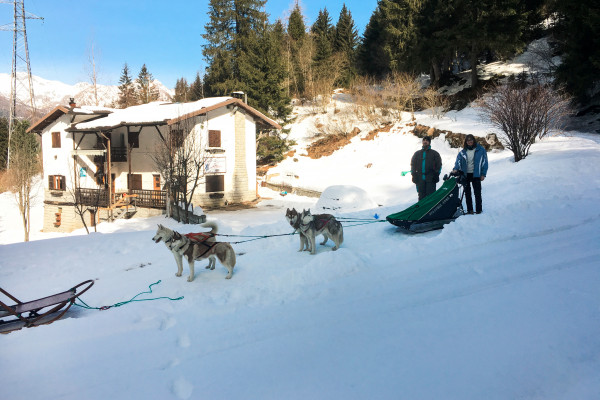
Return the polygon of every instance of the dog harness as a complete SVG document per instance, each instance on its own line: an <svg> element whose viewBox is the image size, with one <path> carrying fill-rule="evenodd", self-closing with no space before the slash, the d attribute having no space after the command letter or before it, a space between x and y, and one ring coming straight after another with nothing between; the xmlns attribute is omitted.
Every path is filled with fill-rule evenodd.
<svg viewBox="0 0 600 400"><path fill-rule="evenodd" d="M204 255L217 244L217 242L207 243L206 241L210 238L215 237L215 233L205 232L207 233L201 232L197 233L190 233L183 235L195 244L201 244L205 246L206 250L201 254L197 256L199 257L205 256Z"/></svg>
<svg viewBox="0 0 600 400"><path fill-rule="evenodd" d="M333 218L331 215L325 215L327 214L323 215L315 215L313 219L314 225L316 230L319 231L324 228L327 223Z"/></svg>
<svg viewBox="0 0 600 400"><path fill-rule="evenodd" d="M195 242L203 242L209 239L210 238L215 237L215 233L206 232L208 233L199 232L201 233L190 233L183 235Z"/></svg>

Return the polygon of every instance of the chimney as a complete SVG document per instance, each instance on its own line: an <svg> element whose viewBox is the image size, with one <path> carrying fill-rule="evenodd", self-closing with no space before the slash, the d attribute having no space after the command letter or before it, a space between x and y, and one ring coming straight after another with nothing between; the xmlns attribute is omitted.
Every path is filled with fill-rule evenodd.
<svg viewBox="0 0 600 400"><path fill-rule="evenodd" d="M232 97L237 98L241 100L245 103L247 104L247 94L242 91L235 91L233 92L232 93Z"/></svg>
<svg viewBox="0 0 600 400"><path fill-rule="evenodd" d="M72 109L76 107L76 104L74 98L70 98L69 101L69 105Z"/></svg>

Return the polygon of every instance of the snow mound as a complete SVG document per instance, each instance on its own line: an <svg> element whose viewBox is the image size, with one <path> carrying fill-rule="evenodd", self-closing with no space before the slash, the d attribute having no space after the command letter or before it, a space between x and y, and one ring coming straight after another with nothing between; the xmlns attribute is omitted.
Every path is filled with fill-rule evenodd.
<svg viewBox="0 0 600 400"><path fill-rule="evenodd" d="M378 204L372 200L366 191L358 187L349 185L336 185L325 188L316 204L316 209L331 212L351 212L374 208L378 207Z"/></svg>

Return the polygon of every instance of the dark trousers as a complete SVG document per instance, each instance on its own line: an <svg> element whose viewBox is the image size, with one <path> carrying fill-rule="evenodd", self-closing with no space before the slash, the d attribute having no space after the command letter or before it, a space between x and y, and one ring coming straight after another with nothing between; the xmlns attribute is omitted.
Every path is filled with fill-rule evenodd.
<svg viewBox="0 0 600 400"><path fill-rule="evenodd" d="M464 186L464 192L467 208L467 212L473 212L473 207L471 191L471 184L474 192L475 200L475 211L478 213L482 212L481 180L479 177L473 177L473 173L467 173L467 182Z"/></svg>
<svg viewBox="0 0 600 400"><path fill-rule="evenodd" d="M436 183L434 182L428 182L420 181L420 182L416 184L416 186L418 194L418 199L419 201L436 191Z"/></svg>

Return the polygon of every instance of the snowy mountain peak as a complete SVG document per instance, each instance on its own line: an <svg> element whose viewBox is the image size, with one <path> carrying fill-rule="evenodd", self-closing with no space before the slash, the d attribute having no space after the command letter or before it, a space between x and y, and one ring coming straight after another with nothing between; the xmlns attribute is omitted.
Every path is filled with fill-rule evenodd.
<svg viewBox="0 0 600 400"><path fill-rule="evenodd" d="M86 82L79 82L74 85L70 85L57 81L49 80L36 76L32 76L36 106L39 112L43 114L58 105L66 105L72 96L78 105L90 105L109 106L118 99L119 91L118 86L114 85L97 85L95 95L93 84ZM0 73L0 114L8 114L10 93L11 91L11 74ZM174 94L173 90L166 87L158 80L153 81L159 93L159 100L164 101L170 100Z"/></svg>

